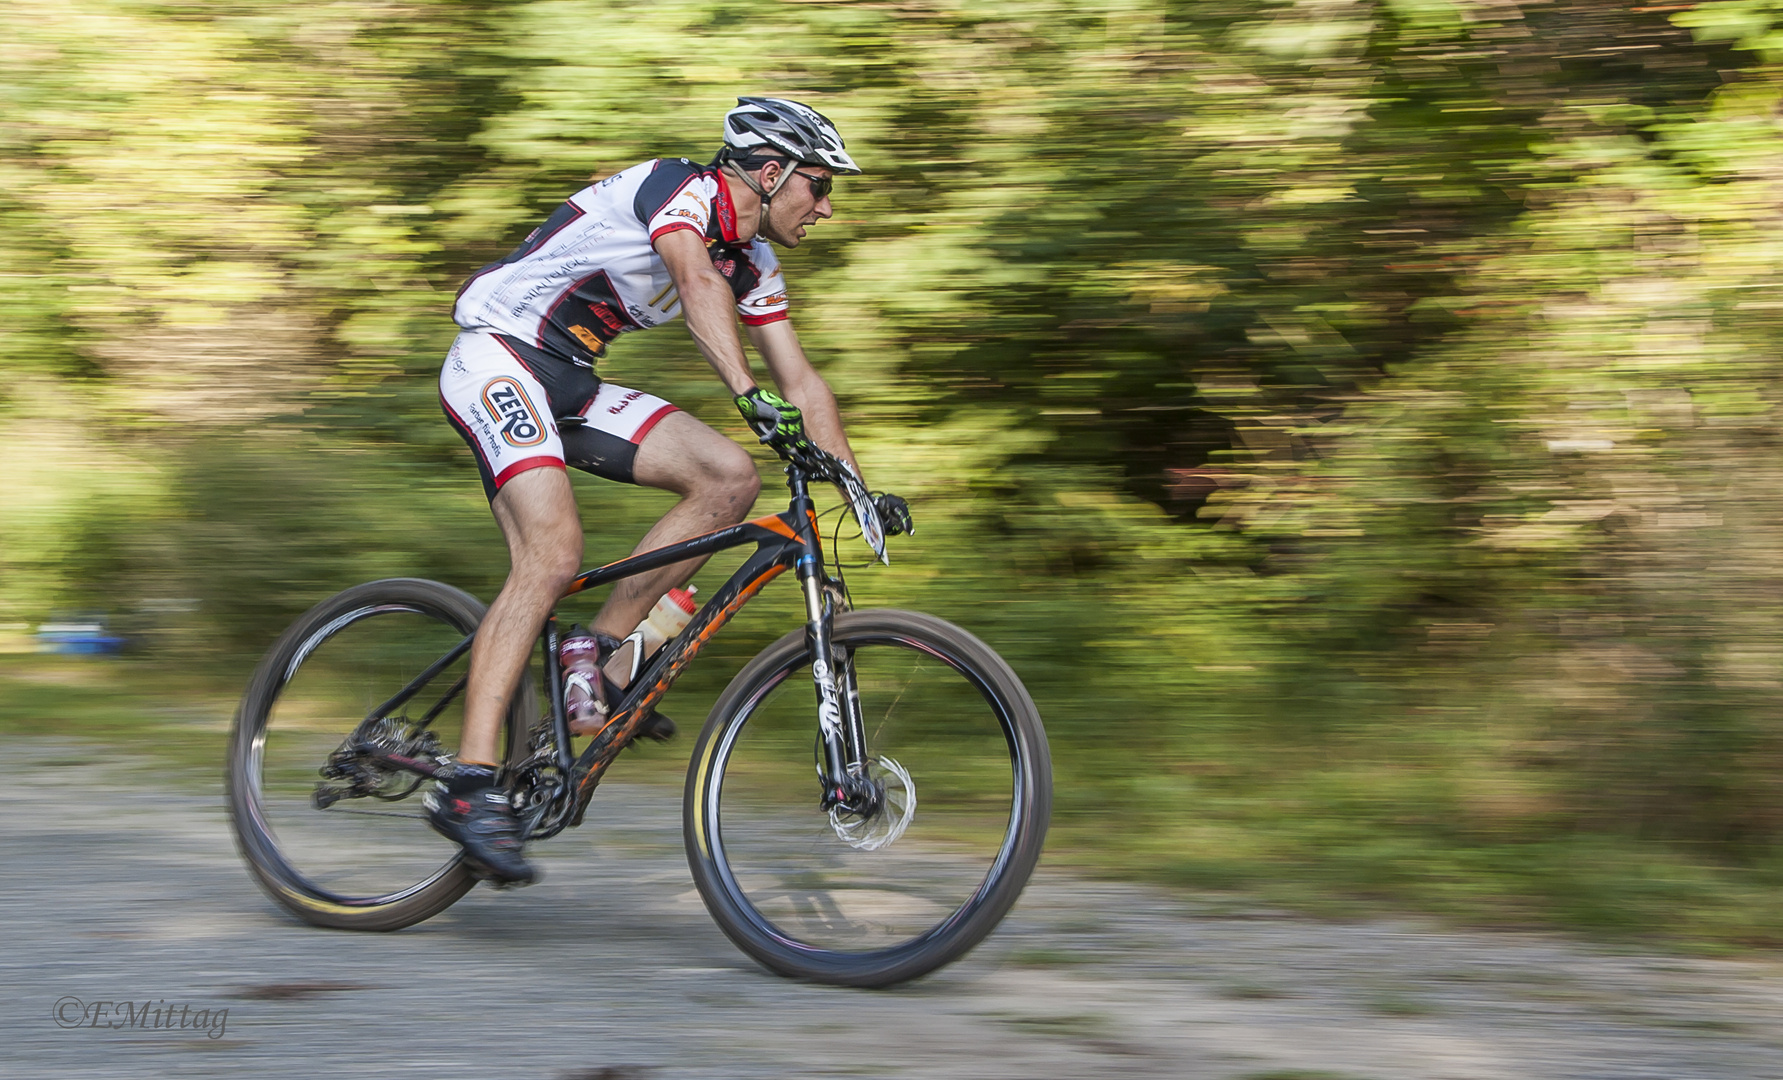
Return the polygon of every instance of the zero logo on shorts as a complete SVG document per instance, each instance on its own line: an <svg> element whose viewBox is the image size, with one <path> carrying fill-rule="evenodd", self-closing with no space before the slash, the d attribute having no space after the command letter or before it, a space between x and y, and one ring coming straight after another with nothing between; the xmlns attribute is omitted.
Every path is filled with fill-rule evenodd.
<svg viewBox="0 0 1783 1080"><path fill-rule="evenodd" d="M483 389L483 400L501 427L500 432L505 442L516 447L528 447L544 442L547 432L536 409L519 383L510 377L502 376L490 380Z"/></svg>

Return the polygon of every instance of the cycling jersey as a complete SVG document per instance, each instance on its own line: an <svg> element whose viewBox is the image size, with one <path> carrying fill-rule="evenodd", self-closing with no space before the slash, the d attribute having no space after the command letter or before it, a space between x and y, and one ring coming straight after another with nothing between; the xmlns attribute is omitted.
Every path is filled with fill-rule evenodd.
<svg viewBox="0 0 1783 1080"><path fill-rule="evenodd" d="M649 160L590 185L570 197L510 255L478 272L460 290L453 317L460 327L509 335L588 367L619 334L655 326L680 314L680 301L665 265L652 244L672 229L689 229L703 236L714 267L730 283L742 321L756 326L786 318L788 299L778 262L765 240L740 238L726 179L717 170L682 159Z"/></svg>

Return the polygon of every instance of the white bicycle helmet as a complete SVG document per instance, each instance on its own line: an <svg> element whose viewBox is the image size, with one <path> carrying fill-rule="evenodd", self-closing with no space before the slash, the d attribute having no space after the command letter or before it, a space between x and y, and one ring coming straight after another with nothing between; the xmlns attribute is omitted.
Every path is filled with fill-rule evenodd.
<svg viewBox="0 0 1783 1080"><path fill-rule="evenodd" d="M822 114L801 103L785 99L760 97L738 97L739 105L726 113L724 125L725 142L729 158L757 157L765 151L771 155L783 154L798 162L826 167L838 174L861 174L861 170L845 150L843 141L834 125Z"/></svg>

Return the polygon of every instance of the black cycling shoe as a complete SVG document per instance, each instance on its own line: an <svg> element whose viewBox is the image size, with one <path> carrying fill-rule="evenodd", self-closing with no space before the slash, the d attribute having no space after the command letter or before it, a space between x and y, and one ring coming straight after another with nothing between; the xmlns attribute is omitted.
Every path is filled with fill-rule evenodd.
<svg viewBox="0 0 1783 1080"><path fill-rule="evenodd" d="M653 709L645 718L635 737L648 739L658 742L667 742L673 739L678 732L678 727L672 719Z"/></svg>
<svg viewBox="0 0 1783 1080"><path fill-rule="evenodd" d="M519 823L504 792L492 785L459 794L436 787L423 795L429 824L437 832L462 846L466 861L474 872L500 885L533 883L538 873L524 858Z"/></svg>

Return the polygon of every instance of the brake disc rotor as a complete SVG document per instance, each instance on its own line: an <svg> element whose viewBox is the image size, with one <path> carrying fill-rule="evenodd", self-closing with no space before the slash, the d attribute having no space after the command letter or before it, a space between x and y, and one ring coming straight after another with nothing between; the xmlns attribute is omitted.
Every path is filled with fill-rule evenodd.
<svg viewBox="0 0 1783 1080"><path fill-rule="evenodd" d="M852 847L861 850L877 850L892 843L902 836L913 816L917 803L913 780L907 770L890 757L879 757L875 763L877 774L874 779L884 787L878 811L867 818L854 815L839 805L829 810L830 823L837 836Z"/></svg>

